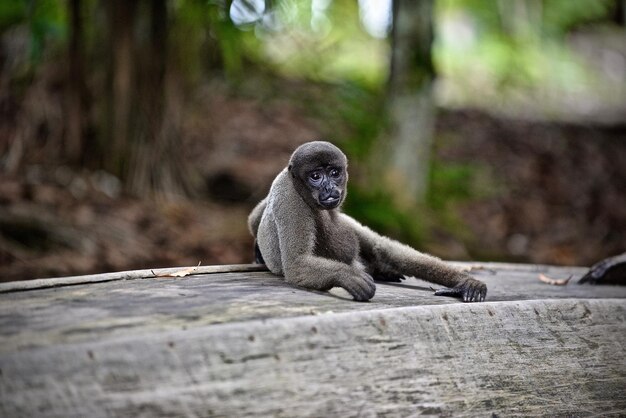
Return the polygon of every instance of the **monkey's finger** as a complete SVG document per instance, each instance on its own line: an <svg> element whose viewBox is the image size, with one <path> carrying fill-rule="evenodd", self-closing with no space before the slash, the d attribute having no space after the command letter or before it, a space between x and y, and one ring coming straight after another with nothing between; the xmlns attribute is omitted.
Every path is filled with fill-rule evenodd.
<svg viewBox="0 0 626 418"><path fill-rule="evenodd" d="M371 299L374 295L376 290L375 285L373 285L367 282L363 282L363 286L361 289L361 294L362 292L364 299L362 300L367 300Z"/></svg>
<svg viewBox="0 0 626 418"><path fill-rule="evenodd" d="M439 296L460 297L462 297L462 293L459 289L441 288L443 289L436 290L434 294L434 295Z"/></svg>
<svg viewBox="0 0 626 418"><path fill-rule="evenodd" d="M472 287L470 291L469 300L471 302L476 302L478 301L479 293L479 289Z"/></svg>
<svg viewBox="0 0 626 418"><path fill-rule="evenodd" d="M375 285L371 286L366 280L352 280L346 285L342 287L350 293L356 301L366 301L370 299L374 296L375 292Z"/></svg>
<svg viewBox="0 0 626 418"><path fill-rule="evenodd" d="M362 297L362 300L367 300L371 299L374 295L375 293L375 289L372 289L368 287L363 289L362 290L361 288L359 292Z"/></svg>
<svg viewBox="0 0 626 418"><path fill-rule="evenodd" d="M345 286L341 286L347 291L348 291L355 301L363 301L367 300L365 293L359 289L351 287Z"/></svg>
<svg viewBox="0 0 626 418"><path fill-rule="evenodd" d="M474 293L471 301L476 302L483 302L486 294L486 289L483 287L482 287L474 290Z"/></svg>
<svg viewBox="0 0 626 418"><path fill-rule="evenodd" d="M478 302L483 302L486 294L486 286L482 285L484 286L482 286L476 290L476 301Z"/></svg>
<svg viewBox="0 0 626 418"><path fill-rule="evenodd" d="M376 286L373 282L369 283L368 281L367 286L367 294L368 298L366 299L371 299L375 294L376 290Z"/></svg>
<svg viewBox="0 0 626 418"><path fill-rule="evenodd" d="M360 293L356 293L353 295L353 299L356 301L361 302L365 302L369 300L369 298L365 295Z"/></svg>
<svg viewBox="0 0 626 418"><path fill-rule="evenodd" d="M361 290L357 292L357 296L353 296L356 301L369 301L374 295L375 291L363 290Z"/></svg>
<svg viewBox="0 0 626 418"><path fill-rule="evenodd" d="M354 300L359 301L363 300L364 295L363 294L353 280L343 280L337 285L347 291L352 296Z"/></svg>
<svg viewBox="0 0 626 418"><path fill-rule="evenodd" d="M364 290L355 285L351 286L348 286L344 287L353 297L355 301L362 301L367 300L366 293Z"/></svg>
<svg viewBox="0 0 626 418"><path fill-rule="evenodd" d="M364 276L363 276L365 284L369 293L371 293L370 299L374 294L376 290L376 285L374 280L372 276L366 273L365 274Z"/></svg>

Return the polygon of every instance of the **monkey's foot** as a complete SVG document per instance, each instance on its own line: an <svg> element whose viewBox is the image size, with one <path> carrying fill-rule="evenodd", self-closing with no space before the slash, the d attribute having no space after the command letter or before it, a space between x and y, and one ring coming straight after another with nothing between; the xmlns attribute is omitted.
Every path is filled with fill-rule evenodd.
<svg viewBox="0 0 626 418"><path fill-rule="evenodd" d="M450 296L459 298L465 302L483 302L487 293L487 288L485 284L475 279L468 279L451 289L447 288L437 290L434 294L437 296Z"/></svg>

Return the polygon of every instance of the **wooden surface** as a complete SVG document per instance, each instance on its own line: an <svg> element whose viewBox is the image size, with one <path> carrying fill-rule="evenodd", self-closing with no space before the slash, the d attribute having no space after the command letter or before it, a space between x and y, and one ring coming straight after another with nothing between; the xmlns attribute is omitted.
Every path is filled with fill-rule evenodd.
<svg viewBox="0 0 626 418"><path fill-rule="evenodd" d="M401 284L378 284L375 298L367 303L355 303L339 288L330 293L312 292L293 287L255 266L208 266L202 274L179 278L154 278L149 270L39 281L6 283L0 287L0 416L332 416L466 416L515 415L626 416L626 287L578 285L574 283L587 269L505 264L483 264L471 274L489 284L487 303L464 304L454 299L434 296L429 283L412 278ZM552 286L538 281L539 272L558 279L575 276L568 286Z"/></svg>

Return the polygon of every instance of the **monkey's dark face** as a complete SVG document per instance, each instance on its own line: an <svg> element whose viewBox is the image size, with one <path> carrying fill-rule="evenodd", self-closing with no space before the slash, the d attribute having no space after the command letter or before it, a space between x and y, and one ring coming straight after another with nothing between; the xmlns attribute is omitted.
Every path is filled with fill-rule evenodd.
<svg viewBox="0 0 626 418"><path fill-rule="evenodd" d="M324 209L333 209L339 206L343 201L346 179L344 167L332 166L318 167L308 172L306 176L306 182L307 186L311 192L312 196L320 207Z"/></svg>
<svg viewBox="0 0 626 418"><path fill-rule="evenodd" d="M345 198L346 192L346 186L348 178L346 157L340 149L330 143L321 141L314 141L300 146L291 157L288 168L298 192L311 208L330 210L339 207Z"/></svg>

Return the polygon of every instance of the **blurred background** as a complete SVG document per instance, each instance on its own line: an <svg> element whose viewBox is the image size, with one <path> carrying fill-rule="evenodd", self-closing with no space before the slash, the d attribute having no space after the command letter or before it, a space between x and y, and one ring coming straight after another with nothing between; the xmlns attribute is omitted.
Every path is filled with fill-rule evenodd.
<svg viewBox="0 0 626 418"><path fill-rule="evenodd" d="M274 176L285 166L292 151L302 142L326 138L349 154L351 182L345 211L374 229L447 259L586 265L626 250L626 0L5 0L0 5L0 281L144 268L252 262L252 241L246 226L247 213L267 192Z"/></svg>

